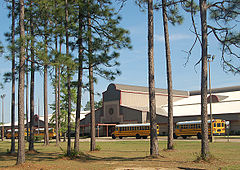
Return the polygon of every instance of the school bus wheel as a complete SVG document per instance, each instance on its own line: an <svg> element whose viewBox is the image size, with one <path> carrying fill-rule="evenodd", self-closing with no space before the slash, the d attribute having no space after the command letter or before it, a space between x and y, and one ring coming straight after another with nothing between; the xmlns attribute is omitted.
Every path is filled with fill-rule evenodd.
<svg viewBox="0 0 240 170"><path fill-rule="evenodd" d="M201 139L202 137L201 133L198 133L197 136L198 139Z"/></svg>
<svg viewBox="0 0 240 170"><path fill-rule="evenodd" d="M122 136L119 136L119 139L122 139Z"/></svg>
<svg viewBox="0 0 240 170"><path fill-rule="evenodd" d="M140 139L142 137L138 134L136 134L136 139Z"/></svg>
<svg viewBox="0 0 240 170"><path fill-rule="evenodd" d="M147 136L143 136L143 139L147 139Z"/></svg>
<svg viewBox="0 0 240 170"><path fill-rule="evenodd" d="M186 135L182 135L182 138L185 139L188 137Z"/></svg>
<svg viewBox="0 0 240 170"><path fill-rule="evenodd" d="M113 133L112 135L112 139L116 139L116 137Z"/></svg>
<svg viewBox="0 0 240 170"><path fill-rule="evenodd" d="M173 137L175 139L179 138L178 137L174 132Z"/></svg>

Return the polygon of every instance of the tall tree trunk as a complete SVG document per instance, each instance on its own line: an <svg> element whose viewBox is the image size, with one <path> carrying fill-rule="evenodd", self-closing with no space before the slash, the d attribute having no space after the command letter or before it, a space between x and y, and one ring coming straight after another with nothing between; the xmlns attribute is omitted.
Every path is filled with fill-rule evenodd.
<svg viewBox="0 0 240 170"><path fill-rule="evenodd" d="M67 135L68 139L67 150L67 155L70 156L71 152L71 133L70 135L71 129L71 89L70 84L71 86L70 77L71 79L70 70L69 66L67 66L67 83L68 99L68 137ZM68 0L65 0L65 6L66 4L65 13L65 21L66 25L65 23L66 40L66 54L68 58L69 56L69 50L68 33Z"/></svg>
<svg viewBox="0 0 240 170"><path fill-rule="evenodd" d="M60 65L58 68L58 97L57 95L58 99L58 116L59 114L58 122L58 126L59 130L58 128L59 134L59 141L61 141L61 124L60 117L61 113L60 106L60 81L61 77L60 72Z"/></svg>
<svg viewBox="0 0 240 170"><path fill-rule="evenodd" d="M49 145L49 139L48 122L48 100L47 95L48 97L47 87L48 89L47 84L47 77L48 79L47 71L48 53L48 49L47 51L48 45L48 39L47 35L48 37L47 28L47 19L45 19L44 24L44 33L45 35L44 39L45 47L44 46L45 50L45 54L46 60L44 66L44 139L45 145ZM47 8L45 5L45 10L47 10Z"/></svg>
<svg viewBox="0 0 240 170"><path fill-rule="evenodd" d="M26 119L27 133L27 138L26 138L28 142L29 138L29 125L28 120L29 106L29 102L28 104L29 98L29 91L28 93L29 89L29 85L28 72L28 60L26 60ZM28 50L26 50L26 55L28 55ZM28 49L28 44L27 47Z"/></svg>
<svg viewBox="0 0 240 170"><path fill-rule="evenodd" d="M45 130L44 135L44 139L45 145L49 145L49 140L48 125L48 108L47 93L47 66L45 63L44 68L44 132Z"/></svg>
<svg viewBox="0 0 240 170"><path fill-rule="evenodd" d="M25 116L26 120L26 124L27 134L26 139L28 142L29 136L29 126L28 121L29 105L29 98L28 100L29 96L29 84L28 69L28 63L29 57L28 59L29 55L28 57L29 40L27 38L26 43L26 54L25 54L27 59L25 61L25 68L26 82L26 86L25 84L26 90L26 99L25 97L26 103L25 102L26 108L26 118ZM26 29L27 37L29 36L28 26Z"/></svg>
<svg viewBox="0 0 240 170"><path fill-rule="evenodd" d="M148 2L148 63L149 71L148 69L149 75L149 97L150 117L150 152L151 156L157 156L158 154L158 145L157 132L156 113L156 109L155 90L154 69L154 63L153 46L154 48L153 39L153 2L154 1L150 0Z"/></svg>
<svg viewBox="0 0 240 170"><path fill-rule="evenodd" d="M11 112L11 153L15 153L15 11L14 13L15 7L15 0L12 0L12 36L12 55L12 95Z"/></svg>
<svg viewBox="0 0 240 170"><path fill-rule="evenodd" d="M33 23L32 14L30 11L30 27L31 41L31 45L30 49L31 53L31 72L30 89L30 128L29 145L29 151L33 151L34 149L34 127L33 129L34 123L34 89L35 83L34 85L35 77L35 66L34 59L35 61L34 52L34 40ZM32 6L32 0L30 2L30 9Z"/></svg>
<svg viewBox="0 0 240 170"><path fill-rule="evenodd" d="M55 121L56 137L56 145L59 145L59 136L58 121L59 117L58 112L58 69L56 65L55 67L55 109L56 107L55 112Z"/></svg>
<svg viewBox="0 0 240 170"><path fill-rule="evenodd" d="M20 5L20 15L19 19L20 31L21 44L20 49L20 59L19 74L18 93L18 133L19 131L18 138L18 149L17 160L17 164L21 164L25 162L25 150L24 131L24 80L25 72L24 74L25 64L25 43L24 16L24 0L21 0L19 1Z"/></svg>
<svg viewBox="0 0 240 170"><path fill-rule="evenodd" d="M82 18L80 4L79 6L79 17L78 15L79 23L78 40L78 58L79 62L78 71L78 81L77 98L77 106L76 113L75 130L75 141L74 150L77 152L79 152L79 144L80 126L80 117L81 107L82 89L82 73L83 75L82 66L83 59L82 48L82 26L83 26L82 22Z"/></svg>
<svg viewBox="0 0 240 170"><path fill-rule="evenodd" d="M56 137L56 144L58 147L59 143L59 125L58 127L59 121L59 116L58 109L59 111L58 106L59 108L58 103L58 89L59 91L58 86L58 66L55 66L55 121ZM58 36L56 32L55 39L55 50L57 54L58 51ZM55 29L57 29L57 20L55 17ZM55 11L57 8L57 1L55 0ZM55 61L58 62L57 57L58 57L56 54L55 59Z"/></svg>
<svg viewBox="0 0 240 170"><path fill-rule="evenodd" d="M59 136L58 121L59 117L58 110L58 89L59 91L58 86L58 68L59 67L55 66L55 121L56 137L56 143L57 147L59 144ZM55 38L55 50L58 51L57 46L57 35Z"/></svg>
<svg viewBox="0 0 240 170"><path fill-rule="evenodd" d="M60 84L61 76L60 72L61 74L61 68L60 70L61 65L59 65L58 68L58 110L59 120L58 118L59 122L58 126L59 130L59 141L61 141L61 123L60 116L61 114L60 97L61 88ZM62 52L62 37L60 37L60 42L59 49L60 55Z"/></svg>
<svg viewBox="0 0 240 170"><path fill-rule="evenodd" d="M199 3L200 9L201 23L202 43L202 65L201 84L201 120L202 130L201 149L201 155L203 159L207 159L209 155L208 132L208 125L207 121L208 117L207 112L207 15L207 5L206 0L200 0Z"/></svg>
<svg viewBox="0 0 240 170"><path fill-rule="evenodd" d="M93 151L95 150L96 146L95 138L96 134L95 127L95 116L94 99L94 92L93 75L92 57L92 51L91 34L91 23L90 14L88 11L88 41L89 63L89 84L90 102L91 120L91 137L90 150Z"/></svg>
<svg viewBox="0 0 240 170"><path fill-rule="evenodd" d="M170 47L169 37L168 26L168 21L166 7L166 0L162 0L162 8L163 18L164 28L165 44L166 60L167 70L167 74L168 92L168 140L167 149L173 149L173 100L172 83L172 73L171 64Z"/></svg>

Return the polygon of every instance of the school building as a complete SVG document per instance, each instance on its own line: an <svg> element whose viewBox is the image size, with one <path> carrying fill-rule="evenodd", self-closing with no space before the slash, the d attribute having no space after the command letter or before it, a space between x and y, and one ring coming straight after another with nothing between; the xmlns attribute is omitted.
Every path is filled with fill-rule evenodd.
<svg viewBox="0 0 240 170"><path fill-rule="evenodd" d="M103 92L103 106L95 111L96 129L97 136L109 136L112 132L116 124L139 123L145 123L150 122L149 117L149 95L147 87L125 85L119 84L110 84L105 92ZM234 86L232 87L228 87L212 89L212 113L214 119L222 119L230 121L230 134L240 134L240 86ZM174 123L181 121L197 120L201 120L201 98L200 91L187 91L173 90L173 105ZM157 122L160 126L160 134L163 135L167 134L167 101L168 95L166 89L156 88L156 106ZM81 132L88 134L90 129L90 114L87 114L84 119L81 120ZM208 102L210 101L208 95Z"/></svg>

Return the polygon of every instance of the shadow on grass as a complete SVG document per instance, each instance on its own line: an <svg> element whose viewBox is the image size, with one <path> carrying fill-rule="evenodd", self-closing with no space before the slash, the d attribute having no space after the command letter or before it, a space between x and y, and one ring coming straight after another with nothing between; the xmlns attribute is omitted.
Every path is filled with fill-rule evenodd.
<svg viewBox="0 0 240 170"><path fill-rule="evenodd" d="M149 161L154 162L169 163L180 163L178 164L185 163L189 163L189 161L179 161L169 160L167 157L163 156L160 155L156 157L150 156L132 157L131 158L125 157L116 156L108 157L104 157L96 156L86 153L81 152L78 156L72 157L65 157L65 158L77 161L85 162L90 161L109 161L109 162L113 161L122 162L139 161L144 162L144 161L148 162ZM130 151L126 151L124 152L128 152Z"/></svg>
<svg viewBox="0 0 240 170"><path fill-rule="evenodd" d="M180 167L178 167L179 169L190 170L207 170L205 169L193 168Z"/></svg>
<svg viewBox="0 0 240 170"><path fill-rule="evenodd" d="M37 161L35 162L44 161L51 161L59 159L59 154L62 154L60 153L46 153L35 151L26 151L25 154L25 160L28 161ZM0 168L3 168L15 166L15 164L17 160L17 151L16 153L0 152ZM10 166L3 166L4 163L3 163L4 161L6 165L7 164Z"/></svg>
<svg viewBox="0 0 240 170"><path fill-rule="evenodd" d="M38 162L43 161L48 162L60 159L67 159L82 162L103 161L107 161L112 162L110 161L123 162L129 162L134 161L149 162L147 161L163 163L165 164L170 163L175 163L179 164L186 163L192 162L190 161L180 161L172 160L166 157L159 155L158 157L144 156L126 157L128 156L95 156L94 153L95 153L99 152L101 155L101 151L89 152L81 152L77 155L73 157L66 157L63 152L48 152L50 153L42 152L30 152L26 151L26 162ZM1 152L0 155L0 168L14 167L17 159L17 154L11 155L7 153ZM8 164L8 166L1 166L2 162L10 162L8 163L4 163L5 165ZM136 152L134 151L119 151L122 152L126 152L126 155L130 152ZM193 170L188 168L179 167L180 169Z"/></svg>

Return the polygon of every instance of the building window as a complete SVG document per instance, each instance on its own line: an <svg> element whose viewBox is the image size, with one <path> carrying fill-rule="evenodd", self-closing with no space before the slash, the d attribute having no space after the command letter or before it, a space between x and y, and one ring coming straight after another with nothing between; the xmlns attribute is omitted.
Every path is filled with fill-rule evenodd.
<svg viewBox="0 0 240 170"><path fill-rule="evenodd" d="M113 108L110 108L109 110L109 114L112 115L114 112Z"/></svg>
<svg viewBox="0 0 240 170"><path fill-rule="evenodd" d="M212 103L216 103L220 101L219 100L218 96L214 95L210 95L212 96ZM207 102L210 103L210 96L207 97Z"/></svg>

